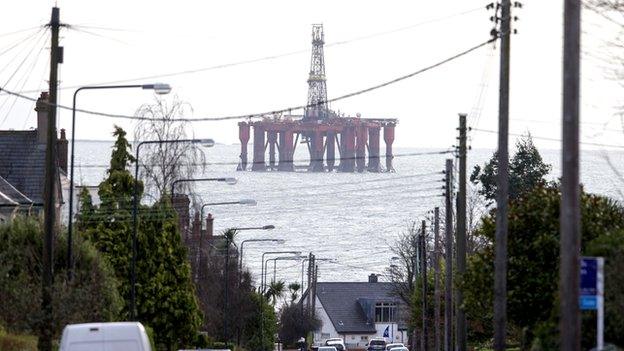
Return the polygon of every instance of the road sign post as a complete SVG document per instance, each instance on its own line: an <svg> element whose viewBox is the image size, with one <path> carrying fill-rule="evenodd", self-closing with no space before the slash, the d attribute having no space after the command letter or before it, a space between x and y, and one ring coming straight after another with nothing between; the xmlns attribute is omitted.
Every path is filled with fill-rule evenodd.
<svg viewBox="0 0 624 351"><path fill-rule="evenodd" d="M604 257L583 257L581 261L580 272L580 310L597 310L597 350L600 351L604 348L604 298Z"/></svg>

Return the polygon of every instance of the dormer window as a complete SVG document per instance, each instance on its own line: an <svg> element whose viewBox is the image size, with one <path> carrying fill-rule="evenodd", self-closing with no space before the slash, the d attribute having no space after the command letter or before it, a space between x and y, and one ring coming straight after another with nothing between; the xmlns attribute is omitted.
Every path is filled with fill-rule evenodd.
<svg viewBox="0 0 624 351"><path fill-rule="evenodd" d="M397 314L396 311L397 308L396 303L381 302L383 303L376 303L375 308L375 322L380 323L395 322Z"/></svg>

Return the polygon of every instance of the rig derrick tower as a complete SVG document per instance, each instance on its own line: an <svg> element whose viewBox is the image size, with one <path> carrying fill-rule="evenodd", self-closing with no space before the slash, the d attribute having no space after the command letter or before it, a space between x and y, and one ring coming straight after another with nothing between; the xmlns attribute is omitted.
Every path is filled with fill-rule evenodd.
<svg viewBox="0 0 624 351"><path fill-rule="evenodd" d="M327 91L325 67L324 54L324 33L322 24L314 24L312 28L312 40L311 63L309 77L307 81L309 87L308 92L307 107L304 113L303 120L326 120L329 116L329 108L327 102Z"/></svg>

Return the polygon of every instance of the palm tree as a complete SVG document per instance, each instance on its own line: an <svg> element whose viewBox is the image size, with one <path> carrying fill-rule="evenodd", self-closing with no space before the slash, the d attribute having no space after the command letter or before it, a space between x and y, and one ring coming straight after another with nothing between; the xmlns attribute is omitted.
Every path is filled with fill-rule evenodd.
<svg viewBox="0 0 624 351"><path fill-rule="evenodd" d="M277 302L278 298L280 298L284 295L285 289L285 283L282 281L277 281L275 282L271 282L267 291L265 295L267 299L272 300L273 305Z"/></svg>
<svg viewBox="0 0 624 351"><path fill-rule="evenodd" d="M289 284L288 287L290 294L291 299L291 303L293 303L297 300L298 296L298 293L301 288L301 287L300 283L296 282L293 282Z"/></svg>

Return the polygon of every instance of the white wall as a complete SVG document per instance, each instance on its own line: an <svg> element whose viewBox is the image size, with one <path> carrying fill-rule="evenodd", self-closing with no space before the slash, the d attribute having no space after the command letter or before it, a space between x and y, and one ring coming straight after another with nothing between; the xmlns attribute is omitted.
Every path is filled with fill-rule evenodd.
<svg viewBox="0 0 624 351"><path fill-rule="evenodd" d="M323 342L328 338L341 337L337 332L327 313L326 312L317 296L316 299L316 313L317 317L321 320L322 325L319 331L315 331L314 336L314 344L319 344ZM330 334L323 339L322 334Z"/></svg>

